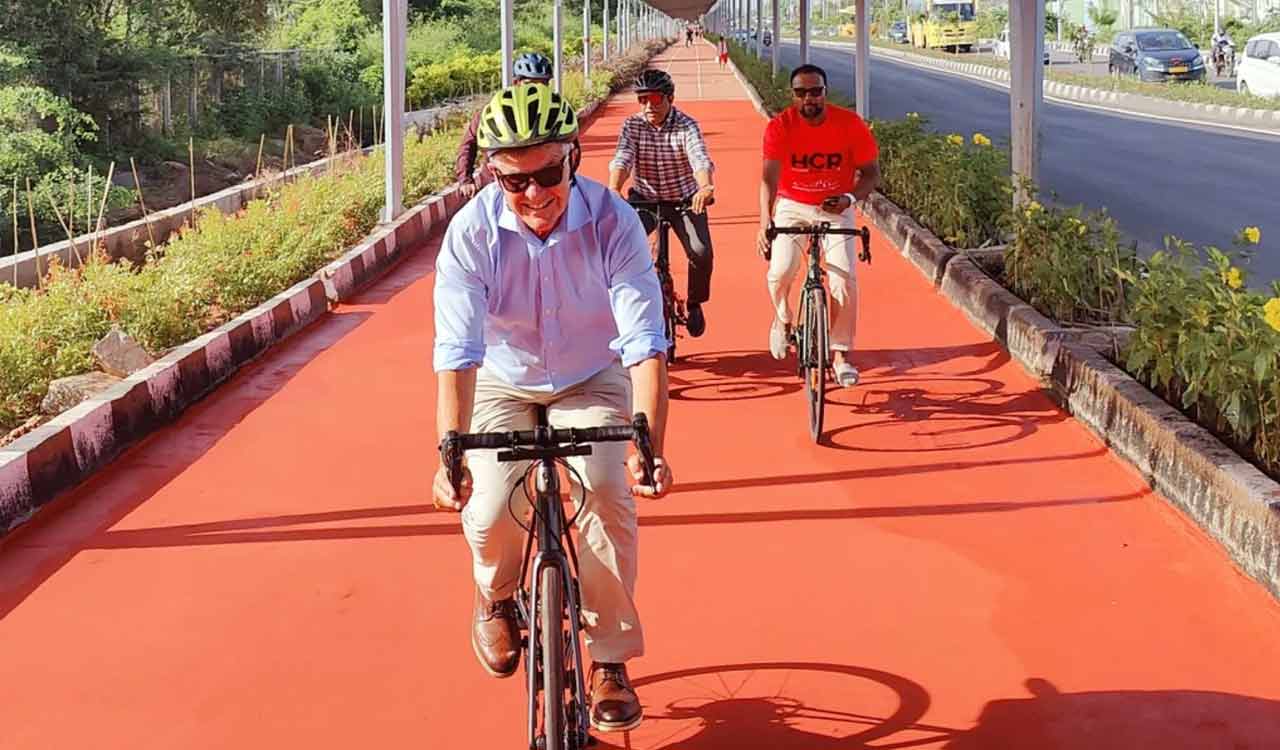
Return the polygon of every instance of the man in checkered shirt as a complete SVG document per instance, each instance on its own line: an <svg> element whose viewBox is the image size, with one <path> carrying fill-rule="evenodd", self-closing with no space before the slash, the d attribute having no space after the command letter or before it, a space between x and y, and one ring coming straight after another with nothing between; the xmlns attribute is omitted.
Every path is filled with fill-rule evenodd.
<svg viewBox="0 0 1280 750"><path fill-rule="evenodd" d="M690 201L692 213L670 216L672 228L684 247L689 261L687 300L687 328L691 336L698 337L705 332L706 323L702 305L709 300L713 257L706 207L713 195L712 166L699 126L693 119L673 106L674 82L666 72L650 68L637 76L634 86L642 111L624 120L610 169L609 187L620 194L629 175L635 176L627 198L642 201ZM654 231L657 221L650 211L640 211L640 217L647 233Z"/></svg>

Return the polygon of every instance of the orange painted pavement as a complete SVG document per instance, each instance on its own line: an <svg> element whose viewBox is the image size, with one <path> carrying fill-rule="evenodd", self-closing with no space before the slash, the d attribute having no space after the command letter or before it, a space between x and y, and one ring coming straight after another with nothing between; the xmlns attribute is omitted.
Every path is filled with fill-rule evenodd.
<svg viewBox="0 0 1280 750"><path fill-rule="evenodd" d="M827 418L832 446L815 447L807 436L803 396L793 371L764 354L769 316L762 263L753 251L761 121L705 47L671 49L663 58L678 74L678 100L701 122L718 166L713 228L718 263L706 337L681 343L690 360L674 367L670 453L680 490L664 500L642 504L640 599L649 653L631 664L649 718L640 729L601 748L1278 748L1280 741L1280 605L1231 566L1224 552L1037 390L1031 378L972 326L876 234L874 265L859 267L862 323L855 356L865 378L855 390L833 392ZM429 511L426 488L435 465L430 262L426 253L410 258L356 301L286 342L4 543L0 557L0 748L520 748L523 735L523 682L488 679L469 648L470 562L456 516ZM624 96L585 134L586 174L602 177L621 118L634 107Z"/></svg>

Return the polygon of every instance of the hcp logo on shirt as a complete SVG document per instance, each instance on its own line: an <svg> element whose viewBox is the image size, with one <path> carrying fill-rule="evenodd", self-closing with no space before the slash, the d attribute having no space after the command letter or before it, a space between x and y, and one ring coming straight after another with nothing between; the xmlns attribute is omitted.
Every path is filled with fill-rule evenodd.
<svg viewBox="0 0 1280 750"><path fill-rule="evenodd" d="M817 152L808 154L791 154L791 166L795 169L834 170L839 169L843 160L843 154L838 152L834 153L826 153Z"/></svg>

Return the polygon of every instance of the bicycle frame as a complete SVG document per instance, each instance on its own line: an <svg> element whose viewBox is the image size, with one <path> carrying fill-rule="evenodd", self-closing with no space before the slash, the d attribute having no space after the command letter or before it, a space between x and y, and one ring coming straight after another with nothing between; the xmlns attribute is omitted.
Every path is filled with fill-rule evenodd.
<svg viewBox="0 0 1280 750"><path fill-rule="evenodd" d="M648 201L635 199L628 202L638 211L645 211L656 219L655 230L657 234L657 255L655 266L663 296L663 311L668 343L668 363L674 362L676 357L677 327L687 327L688 321L685 299L676 293L670 268L669 239L672 228L672 213L677 218L681 218L691 210L689 200L679 201Z"/></svg>
<svg viewBox="0 0 1280 750"><path fill-rule="evenodd" d="M538 609L542 574L549 569L556 569L563 594L562 612L553 613L554 621L568 624L562 640L570 655L564 672L572 671L572 681L566 688L572 693L572 725L564 728L570 747L583 748L591 741L584 666L581 645L582 628L577 555L560 496L559 459L592 454L591 442L633 440L642 461L644 484L653 484L655 465L645 414L636 414L630 426L575 429L552 429L548 424L546 406L537 409L537 423L533 431L461 435L450 431L440 445L441 458L456 493L462 480L462 455L467 449L498 448L498 462L531 461L536 490L531 502L534 516L526 538L519 583L515 598L518 626L527 633L523 642L528 694L528 733L530 750L548 750L539 747L538 696L547 677L542 673L541 626ZM543 713L564 711L564 696L543 695Z"/></svg>
<svg viewBox="0 0 1280 750"><path fill-rule="evenodd" d="M540 642L539 618L535 616L535 608L540 596L539 585L542 572L549 567L559 570L568 618L568 649L571 656L574 683L571 687L576 705L574 715L579 746L585 746L589 730L583 663L581 648L580 593L577 581L578 561L560 497L559 471L553 458L544 457L538 460L533 523L527 536L519 584L515 599L522 628L527 630L526 667L528 695L536 696L540 690L538 648ZM536 750L538 734L536 700L530 699L528 706L528 724L530 748ZM553 698L544 695L544 711L561 708L549 704ZM537 554L532 553L536 538ZM562 696L553 699L562 701Z"/></svg>

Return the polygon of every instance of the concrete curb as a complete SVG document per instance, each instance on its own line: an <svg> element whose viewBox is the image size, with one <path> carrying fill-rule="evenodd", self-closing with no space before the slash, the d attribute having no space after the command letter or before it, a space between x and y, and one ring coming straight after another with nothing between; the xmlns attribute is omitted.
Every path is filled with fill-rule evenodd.
<svg viewBox="0 0 1280 750"><path fill-rule="evenodd" d="M1083 103L1130 115L1150 115L1169 118L1180 117L1191 123L1260 129L1280 133L1280 111L1177 101L1045 80L1044 87L1046 96L1063 100ZM966 63L943 60L899 50L890 50L874 46L871 51L873 55L901 60L909 63L986 79L1008 85L1010 74L1008 70L975 63ZM814 42L815 45L838 49L851 49L854 45L837 42Z"/></svg>
<svg viewBox="0 0 1280 750"><path fill-rule="evenodd" d="M941 282L937 282L938 265L912 261L972 322L1005 347L1012 357L1048 387L1060 405L1099 436L1106 444L1141 473L1146 481L1220 543L1244 572L1280 598L1280 485L1099 353L1114 346L1114 337L1098 331L1060 326L989 277L968 254L952 252L938 259L943 264ZM942 243L901 209L879 194L873 196L870 214L877 225L909 258L913 249Z"/></svg>
<svg viewBox="0 0 1280 750"><path fill-rule="evenodd" d="M172 350L161 359L121 381L106 392L71 409L0 450L0 534L24 522L57 495L81 482L137 441L180 415L186 408L273 346L327 313L331 305L349 299L409 251L423 245L433 227L443 226L462 204L461 195L452 187L410 208L393 223L380 225L356 247L308 278L214 330Z"/></svg>

